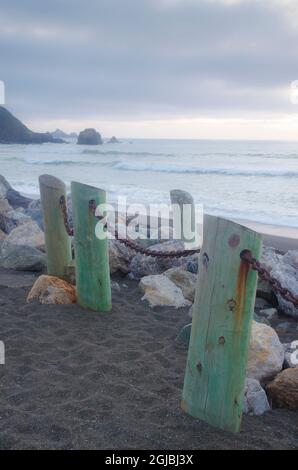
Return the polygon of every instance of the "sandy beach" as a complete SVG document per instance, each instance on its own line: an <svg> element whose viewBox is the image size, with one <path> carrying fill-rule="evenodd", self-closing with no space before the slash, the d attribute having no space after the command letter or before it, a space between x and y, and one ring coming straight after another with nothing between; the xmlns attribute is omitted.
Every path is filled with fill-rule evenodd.
<svg viewBox="0 0 298 470"><path fill-rule="evenodd" d="M246 226L262 234L263 238L263 243L268 246L271 246L280 251L285 252L289 250L298 250L298 229L293 227L284 227L276 225L263 224L255 222L251 222L246 220L239 219L234 221Z"/></svg>
<svg viewBox="0 0 298 470"><path fill-rule="evenodd" d="M6 343L6 366L0 366L0 449L292 449L297 448L298 427L297 412L276 409L260 417L244 416L240 435L234 435L220 431L194 419L182 412L180 405L187 351L185 347L176 343L175 339L180 330L189 320L186 309L160 308L150 309L147 303L142 301L137 282L117 277L121 292L113 292L113 310L109 313L93 313L82 309L76 305L51 305L27 304L25 299L36 275L0 270L1 339Z"/></svg>

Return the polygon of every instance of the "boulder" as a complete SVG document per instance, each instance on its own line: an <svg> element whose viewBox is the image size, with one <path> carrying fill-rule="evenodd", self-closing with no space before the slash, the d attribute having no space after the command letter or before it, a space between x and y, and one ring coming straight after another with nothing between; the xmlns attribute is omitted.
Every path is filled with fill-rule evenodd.
<svg viewBox="0 0 298 470"><path fill-rule="evenodd" d="M272 401L273 405L280 408L285 408L297 411L298 409L298 367L290 368L283 371L267 386L267 392Z"/></svg>
<svg viewBox="0 0 298 470"><path fill-rule="evenodd" d="M38 133L34 132L29 129L6 109L2 106L0 106L0 143L9 144L34 144L49 143L64 143L64 141L60 139L53 138L51 134L47 133Z"/></svg>
<svg viewBox="0 0 298 470"><path fill-rule="evenodd" d="M298 269L291 265L286 263L280 263L271 270L271 275L277 279L281 283L282 287L289 289L298 299ZM286 300L277 292L277 297L279 306L282 311L286 314L295 318L298 318L298 309L290 302Z"/></svg>
<svg viewBox="0 0 298 470"><path fill-rule="evenodd" d="M253 319L258 323L260 323L265 324L270 326L270 322L265 318L264 317L260 317L256 312L254 312Z"/></svg>
<svg viewBox="0 0 298 470"><path fill-rule="evenodd" d="M247 377L258 380L262 383L271 379L282 370L284 359L284 349L274 329L267 325L253 321L252 323L252 327L247 370Z"/></svg>
<svg viewBox="0 0 298 470"><path fill-rule="evenodd" d="M287 368L294 368L298 366L298 349L297 351L298 345L298 341L294 341L291 343L284 343L283 346L285 354L284 366L285 370Z"/></svg>
<svg viewBox="0 0 298 470"><path fill-rule="evenodd" d="M33 200L29 198L22 195L17 191L11 188L6 192L6 197L8 201L12 208L16 209L21 207L22 208L27 208Z"/></svg>
<svg viewBox="0 0 298 470"><path fill-rule="evenodd" d="M0 198L5 198L7 191L12 188L11 187L7 180L5 179L3 175L0 175Z"/></svg>
<svg viewBox="0 0 298 470"><path fill-rule="evenodd" d="M270 410L270 407L267 396L259 381L251 378L247 378L246 380L244 396L243 411L246 414L256 416L261 416L266 412Z"/></svg>
<svg viewBox="0 0 298 470"><path fill-rule="evenodd" d="M195 292L197 280L197 276L194 274L183 269L178 267L179 268L172 268L164 272L164 275L168 277L177 286L181 289L184 297L189 301L194 302Z"/></svg>
<svg viewBox="0 0 298 470"><path fill-rule="evenodd" d="M269 321L277 318L278 313L276 308L268 308L264 309L261 309L259 313L265 317L265 318L269 320Z"/></svg>
<svg viewBox="0 0 298 470"><path fill-rule="evenodd" d="M41 202L38 198L38 200L32 200L27 209L25 209L24 214L28 217L29 217L36 222L42 231L44 231L43 215L42 211Z"/></svg>
<svg viewBox="0 0 298 470"><path fill-rule="evenodd" d="M29 221L20 225L12 230L7 237L7 241L15 245L23 245L33 247L39 249L44 249L45 243L45 239L44 234L37 224L37 223L30 219Z"/></svg>
<svg viewBox="0 0 298 470"><path fill-rule="evenodd" d="M261 264L265 266L273 277L277 279L281 283L282 287L289 289L292 293L298 297L298 250L291 250L284 254L277 253L275 249L271 247L264 247L261 258ZM298 309L290 302L284 299L280 294L276 293L278 304L283 313L298 319ZM270 295L270 291L273 292L271 287L267 282L262 282L262 290L267 291L266 295Z"/></svg>
<svg viewBox="0 0 298 470"><path fill-rule="evenodd" d="M95 129L90 128L88 129L83 130L85 131L80 132L77 143L79 145L102 145L103 143L101 136Z"/></svg>
<svg viewBox="0 0 298 470"><path fill-rule="evenodd" d="M297 270L298 270L298 250L290 250L282 257L282 261L285 263L290 265Z"/></svg>
<svg viewBox="0 0 298 470"><path fill-rule="evenodd" d="M46 275L42 275L37 279L27 297L27 302L31 302L34 300L38 300L42 304L71 304L76 303L76 291L75 287L63 280L59 278L51 276Z"/></svg>
<svg viewBox="0 0 298 470"><path fill-rule="evenodd" d="M268 270L270 271L274 268L273 267L280 263L281 260L283 255L282 254L277 252L275 248L269 246L263 245L260 261L263 266Z"/></svg>
<svg viewBox="0 0 298 470"><path fill-rule="evenodd" d="M262 301L267 304L269 304L268 303L273 306L277 306L278 302L275 294L270 284L266 281L264 281L259 278L258 279L257 289L256 298L256 304L258 301Z"/></svg>
<svg viewBox="0 0 298 470"><path fill-rule="evenodd" d="M5 214L10 211L12 210L12 208L9 203L7 199L3 198L0 198L0 214Z"/></svg>
<svg viewBox="0 0 298 470"><path fill-rule="evenodd" d="M0 214L0 229L6 233L7 234L9 234L13 229L22 224L31 221L31 218L26 215L22 209L17 209L19 210L11 210L7 212L1 213Z"/></svg>
<svg viewBox="0 0 298 470"><path fill-rule="evenodd" d="M5 239L6 238L6 234L0 229L0 241Z"/></svg>
<svg viewBox="0 0 298 470"><path fill-rule="evenodd" d="M163 275L149 275L141 279L139 286L141 290L145 295L143 296L142 300L148 300L150 307L161 306L169 306L177 308L189 306L191 303L187 300L184 297L181 289L174 284L169 278Z"/></svg>
<svg viewBox="0 0 298 470"><path fill-rule="evenodd" d="M0 266L4 268L11 269L19 271L42 271L46 266L46 260L45 255L38 250L34 248L28 246L14 245L10 243L5 240L0 241Z"/></svg>
<svg viewBox="0 0 298 470"><path fill-rule="evenodd" d="M186 270L188 264L190 260L197 258L197 255L187 257L179 258L162 258L152 257L140 254L136 254L132 259L129 267L130 271L130 277L134 279L140 279L145 276L153 274L160 274L169 269L173 267L184 267ZM184 249L184 243L180 241L170 241L149 246L148 250L153 252L156 251L166 252L179 251Z"/></svg>
<svg viewBox="0 0 298 470"><path fill-rule="evenodd" d="M112 274L119 271L125 274L129 273L130 269L129 267L131 259L135 255L132 251L123 244L122 244L117 240L109 239L109 253L110 269L110 273Z"/></svg>
<svg viewBox="0 0 298 470"><path fill-rule="evenodd" d="M0 175L0 200L2 199L6 199L10 206L15 209L21 207L26 208L32 201L32 199L26 197L21 195L18 191L14 190L8 182L4 177L5 176ZM0 214L1 212L1 207L0 209Z"/></svg>

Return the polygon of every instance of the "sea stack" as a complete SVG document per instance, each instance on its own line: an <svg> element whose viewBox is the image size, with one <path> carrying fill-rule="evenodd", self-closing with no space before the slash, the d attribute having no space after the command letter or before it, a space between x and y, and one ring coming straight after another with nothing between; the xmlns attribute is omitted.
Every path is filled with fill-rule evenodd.
<svg viewBox="0 0 298 470"><path fill-rule="evenodd" d="M106 143L111 144L115 144L120 143L118 139L114 136Z"/></svg>
<svg viewBox="0 0 298 470"><path fill-rule="evenodd" d="M86 129L79 134L77 145L102 145L103 143L100 133L98 133L95 129L91 128L90 129Z"/></svg>

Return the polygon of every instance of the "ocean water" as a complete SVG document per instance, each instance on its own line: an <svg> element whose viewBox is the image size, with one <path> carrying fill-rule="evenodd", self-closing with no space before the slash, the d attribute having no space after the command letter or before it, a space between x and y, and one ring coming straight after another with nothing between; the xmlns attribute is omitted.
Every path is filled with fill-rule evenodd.
<svg viewBox="0 0 298 470"><path fill-rule="evenodd" d="M97 186L108 191L108 201L115 201L117 195L126 196L128 203L148 203L169 202L169 190L174 189L182 189L192 193L196 203L203 204L205 212L230 218L237 218L283 226L298 227L298 142L207 141L191 140L166 140L124 139L120 144L106 144L97 147L76 145L75 140L63 145L54 144L32 145L0 145L0 171L17 190L24 194L38 196L38 178L40 174L48 173L61 178L69 186L72 180L78 181Z"/></svg>

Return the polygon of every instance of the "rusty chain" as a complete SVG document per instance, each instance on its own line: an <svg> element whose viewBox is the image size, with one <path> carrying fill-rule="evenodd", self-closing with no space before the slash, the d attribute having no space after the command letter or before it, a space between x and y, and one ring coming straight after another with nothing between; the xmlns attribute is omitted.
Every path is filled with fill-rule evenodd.
<svg viewBox="0 0 298 470"><path fill-rule="evenodd" d="M200 252L200 248L190 250L186 249L187 250L179 250L168 252L157 250L148 249L129 239L121 238L117 230L115 230L114 233L115 239L126 246L130 249L134 251L143 255L165 259L172 259L186 257L191 256ZM105 217L95 215L96 208L97 206L95 201L91 200L89 203L89 209L92 209L95 217L101 222Z"/></svg>
<svg viewBox="0 0 298 470"><path fill-rule="evenodd" d="M268 282L274 291L278 293L286 300L292 303L296 307L298 307L298 297L292 293L289 289L283 287L279 281L271 275L267 269L261 265L259 261L254 258L249 250L243 250L240 255L241 259L249 264L252 269L258 272L260 279ZM200 249L184 250L165 252L158 250L149 249L142 246L129 239L120 238L118 231L115 230L114 235L116 240L123 244L133 251L141 254L147 256L155 257L163 259L172 259L190 256L200 253ZM73 228L69 224L65 197L61 195L60 202L65 228L68 235L73 236L74 232ZM95 217L100 221L104 220L104 216L95 216L96 202L92 199L89 203L89 207L93 212Z"/></svg>
<svg viewBox="0 0 298 470"><path fill-rule="evenodd" d="M63 217L64 224L66 231L69 236L73 236L74 234L74 229L70 226L69 222L68 217L67 207L65 197L63 194L60 198L59 202L61 209Z"/></svg>
<svg viewBox="0 0 298 470"><path fill-rule="evenodd" d="M257 271L259 276L261 280L267 281L271 286L274 291L278 293L286 300L292 303L296 307L298 307L298 297L292 293L289 289L285 288L281 285L280 281L273 277L267 269L261 265L259 261L254 258L249 250L243 250L240 256L242 260L248 263L253 270Z"/></svg>
<svg viewBox="0 0 298 470"><path fill-rule="evenodd" d="M157 250L150 250L128 239L121 238L117 230L115 230L114 235L116 240L125 245L131 250L144 255L166 259L178 258L191 256L200 252L200 249L184 250L165 252ZM69 224L66 204L65 197L61 195L60 201L59 201L62 212L64 224L66 231L69 236L73 236L74 232L73 228ZM89 207L93 212L95 217L101 222L105 217L95 215L96 206L96 202L92 199L89 203Z"/></svg>

